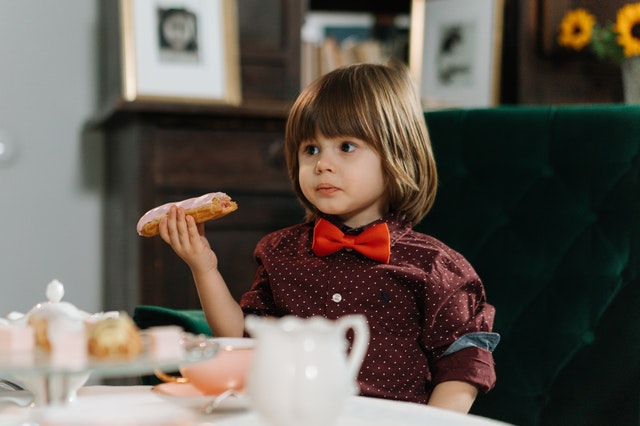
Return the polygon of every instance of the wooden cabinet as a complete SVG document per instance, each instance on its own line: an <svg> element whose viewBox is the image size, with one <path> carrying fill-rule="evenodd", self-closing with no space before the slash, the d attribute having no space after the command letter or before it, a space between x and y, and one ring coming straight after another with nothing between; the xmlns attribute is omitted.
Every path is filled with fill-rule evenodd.
<svg viewBox="0 0 640 426"><path fill-rule="evenodd" d="M99 123L103 133L106 150L105 259L105 309L124 309L131 312L137 304L152 304L175 308L199 308L199 300L188 268L159 237L147 238L138 236L135 227L140 216L154 206L215 191L227 192L238 204L240 209L224 218L206 224L207 236L219 258L221 271L234 296L238 298L252 284L255 268L253 249L258 240L268 232L300 221L304 214L291 189L282 152L287 109L282 107L191 107L132 103L123 105Z"/></svg>

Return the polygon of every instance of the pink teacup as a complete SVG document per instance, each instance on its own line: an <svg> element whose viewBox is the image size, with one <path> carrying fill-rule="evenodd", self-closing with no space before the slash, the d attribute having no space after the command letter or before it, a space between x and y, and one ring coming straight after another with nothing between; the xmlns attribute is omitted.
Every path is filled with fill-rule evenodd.
<svg viewBox="0 0 640 426"><path fill-rule="evenodd" d="M214 357L204 361L182 365L179 370L183 378L172 378L162 374L156 374L163 380L190 384L206 395L217 395L230 389L243 392L247 374L254 350L254 340L250 338L215 338L211 339L219 344L219 349Z"/></svg>

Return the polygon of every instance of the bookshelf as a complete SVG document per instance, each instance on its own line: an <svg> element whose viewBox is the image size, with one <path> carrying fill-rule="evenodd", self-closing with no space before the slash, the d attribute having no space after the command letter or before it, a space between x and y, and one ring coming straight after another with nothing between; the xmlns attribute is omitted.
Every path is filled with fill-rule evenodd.
<svg viewBox="0 0 640 426"><path fill-rule="evenodd" d="M308 10L301 29L301 87L304 87L321 75L338 67L360 62L371 62L375 63L386 62L392 59L408 62L409 14L378 14L370 12L358 12L320 11Z"/></svg>

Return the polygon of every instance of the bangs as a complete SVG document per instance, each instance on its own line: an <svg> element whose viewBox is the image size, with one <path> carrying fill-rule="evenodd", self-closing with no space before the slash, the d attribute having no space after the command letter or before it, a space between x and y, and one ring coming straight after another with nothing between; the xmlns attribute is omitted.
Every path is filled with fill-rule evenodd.
<svg viewBox="0 0 640 426"><path fill-rule="evenodd" d="M343 136L351 136L365 141L375 146L378 139L373 123L377 121L371 107L377 103L373 95L361 89L361 85L342 76L335 76L340 78L329 79L308 92L305 100L298 103L298 109L293 111L290 117L291 124L289 127L291 139L298 145L305 141L315 140L320 135L329 138L335 138Z"/></svg>

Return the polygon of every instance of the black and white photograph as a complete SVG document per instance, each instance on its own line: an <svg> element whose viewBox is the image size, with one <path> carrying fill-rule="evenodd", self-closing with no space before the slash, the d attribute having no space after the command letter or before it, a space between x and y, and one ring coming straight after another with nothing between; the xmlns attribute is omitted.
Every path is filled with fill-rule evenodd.
<svg viewBox="0 0 640 426"><path fill-rule="evenodd" d="M444 86L469 86L473 80L474 60L475 48L474 50L475 30L475 25L473 21L444 25L441 29L440 34L438 56L437 55L438 67L438 72L437 76L440 83Z"/></svg>
<svg viewBox="0 0 640 426"><path fill-rule="evenodd" d="M479 107L496 105L499 100L501 47L502 41L503 0L413 0L412 4L410 49L409 62L412 74L418 83L423 104L427 109L447 107Z"/></svg>
<svg viewBox="0 0 640 426"><path fill-rule="evenodd" d="M184 8L166 8L160 7L158 10L158 44L161 59L168 62L175 61L198 61L199 56L198 29L198 16L193 12Z"/></svg>

